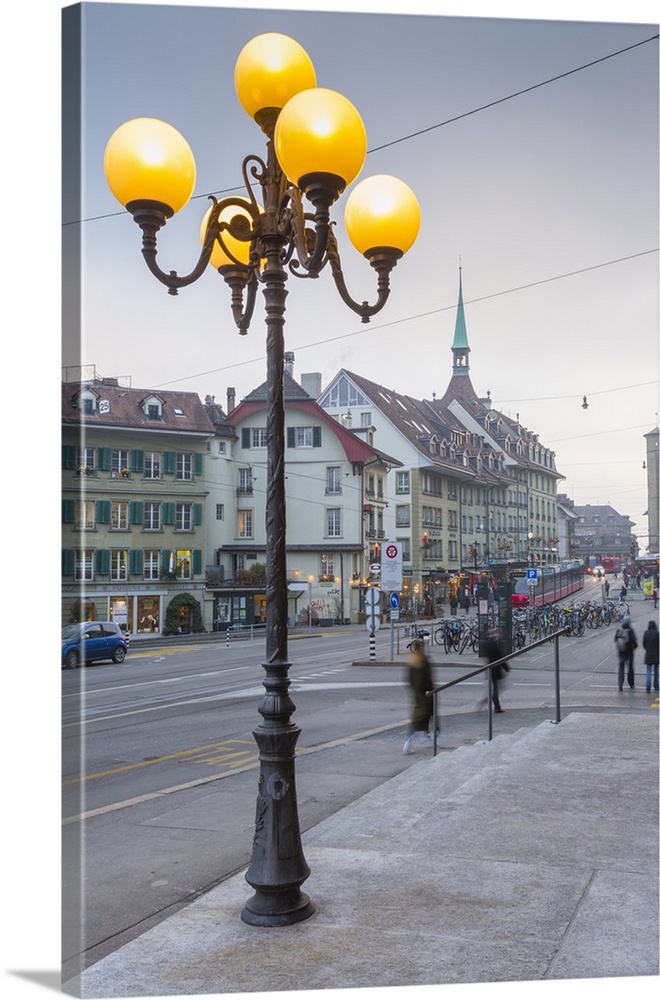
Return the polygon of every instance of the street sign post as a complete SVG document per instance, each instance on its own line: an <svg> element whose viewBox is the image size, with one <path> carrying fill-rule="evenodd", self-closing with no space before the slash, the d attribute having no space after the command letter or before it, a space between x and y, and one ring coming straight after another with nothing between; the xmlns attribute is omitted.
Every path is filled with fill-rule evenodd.
<svg viewBox="0 0 660 1000"><path fill-rule="evenodd" d="M394 657L394 623L399 621L400 598L398 591L394 591L389 594L390 618L390 660L393 661Z"/></svg>
<svg viewBox="0 0 660 1000"><path fill-rule="evenodd" d="M380 577L381 587L384 591L395 592L399 592L402 588L402 550L401 545L397 542L384 542L381 552L381 572Z"/></svg>
<svg viewBox="0 0 660 1000"><path fill-rule="evenodd" d="M526 572L527 583L530 590L530 600L533 606L534 602L534 589L538 583L538 570L534 568L528 568Z"/></svg>
<svg viewBox="0 0 660 1000"><path fill-rule="evenodd" d="M375 659L375 633L380 627L380 601L381 591L374 587L370 587L365 594L364 602L366 615L365 625L370 637L370 659Z"/></svg>

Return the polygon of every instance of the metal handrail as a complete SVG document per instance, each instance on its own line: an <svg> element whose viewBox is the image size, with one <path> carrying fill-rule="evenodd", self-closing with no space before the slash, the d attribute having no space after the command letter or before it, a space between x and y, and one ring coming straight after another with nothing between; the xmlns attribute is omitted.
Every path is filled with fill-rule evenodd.
<svg viewBox="0 0 660 1000"><path fill-rule="evenodd" d="M570 634L570 627L565 627L524 647L485 665L481 666L442 685L435 686L426 694L431 694L433 699L433 756L437 756L437 737L440 731L438 708L439 693L445 690L473 677L488 671L488 741L492 740L493 718L492 691L492 681L491 668L508 662L521 655L546 643L554 640L555 644L555 718L552 722L557 725L561 720L560 707L559 643L559 638Z"/></svg>
<svg viewBox="0 0 660 1000"><path fill-rule="evenodd" d="M254 622L252 623L233 623L228 625L226 632L226 645L229 647L230 639L237 638L245 638L249 633L249 640L255 639L255 635L265 634L266 627L266 623Z"/></svg>

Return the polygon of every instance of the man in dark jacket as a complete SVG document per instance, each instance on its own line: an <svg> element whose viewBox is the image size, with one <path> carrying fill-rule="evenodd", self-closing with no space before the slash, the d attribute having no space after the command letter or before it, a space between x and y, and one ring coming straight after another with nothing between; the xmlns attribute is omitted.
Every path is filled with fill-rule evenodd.
<svg viewBox="0 0 660 1000"><path fill-rule="evenodd" d="M638 645L635 633L631 626L630 616L626 613L623 617L620 627L616 631L614 639L619 658L618 677L619 692L623 690L624 675L627 669L627 680L630 688L634 690L634 667L633 663L634 651Z"/></svg>
<svg viewBox="0 0 660 1000"><path fill-rule="evenodd" d="M499 682L509 670L507 663L503 663L490 668L491 680L491 690L493 707L496 713L503 713L505 710L501 707L499 697ZM484 654L489 664L501 659L503 655L500 644L500 633L498 629L491 629L489 632L484 644Z"/></svg>
<svg viewBox="0 0 660 1000"><path fill-rule="evenodd" d="M650 620L647 628L643 635L642 644L645 651L646 679L646 692L650 694L652 675L654 689L657 693L659 689L659 646L660 634L657 626L654 620Z"/></svg>

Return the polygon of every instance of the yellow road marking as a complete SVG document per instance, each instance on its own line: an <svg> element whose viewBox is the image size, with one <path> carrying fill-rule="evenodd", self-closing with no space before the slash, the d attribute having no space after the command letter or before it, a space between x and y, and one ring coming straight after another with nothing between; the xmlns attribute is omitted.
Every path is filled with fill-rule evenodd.
<svg viewBox="0 0 660 1000"><path fill-rule="evenodd" d="M252 749L253 755L252 759L257 759L256 747L253 741L243 740L227 740L147 760L121 766L77 778L73 778L63 782L64 786L124 773L174 760L179 760L186 762L226 763L233 767L239 763L243 763L250 755L250 750L235 750L236 746L243 745ZM198 755L208 754L211 750L216 752L206 760Z"/></svg>

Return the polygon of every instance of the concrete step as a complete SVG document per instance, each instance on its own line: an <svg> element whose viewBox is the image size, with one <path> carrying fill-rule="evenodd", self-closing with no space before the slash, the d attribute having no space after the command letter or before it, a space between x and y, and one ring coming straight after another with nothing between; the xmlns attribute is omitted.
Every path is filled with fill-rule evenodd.
<svg viewBox="0 0 660 1000"><path fill-rule="evenodd" d="M424 759L368 793L335 817L332 839L336 846L339 826L344 827L352 843L368 840L373 848L377 849L379 839L386 838L388 842L399 837L403 839L413 836L413 830L426 820L435 826L470 800L487 792L516 761L527 759L535 752L537 744L545 738L542 730L551 723L543 723L538 727L523 729L511 734L501 734L490 741L483 741ZM386 826L380 821L386 819Z"/></svg>

